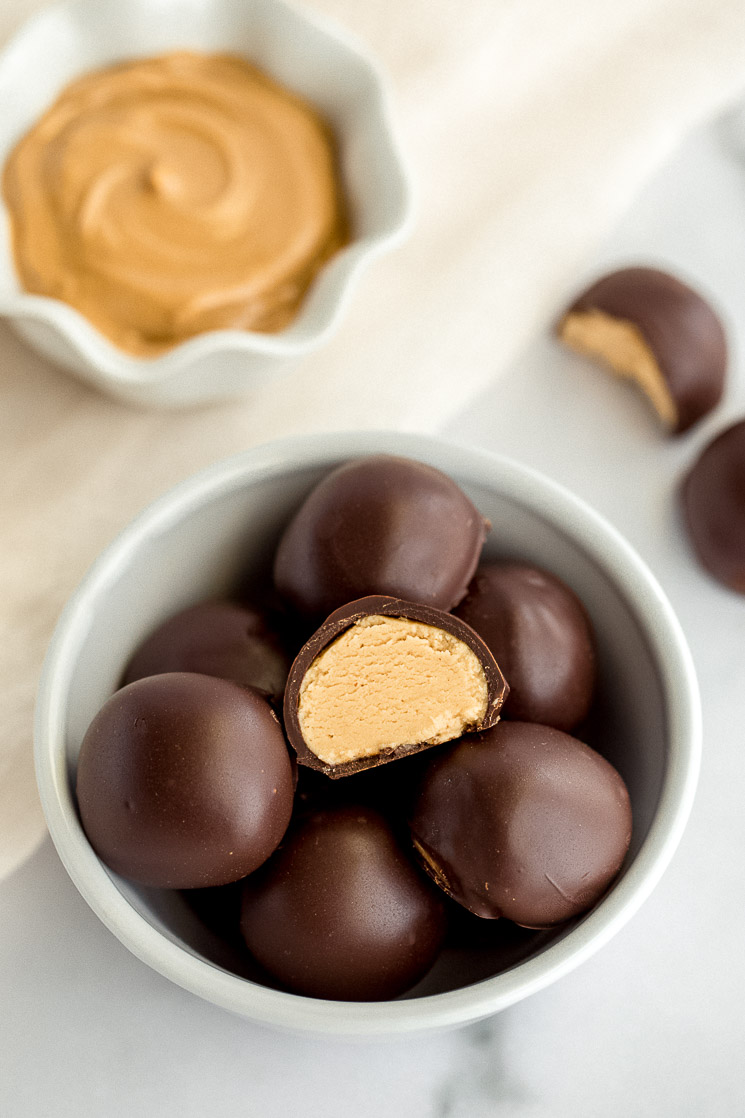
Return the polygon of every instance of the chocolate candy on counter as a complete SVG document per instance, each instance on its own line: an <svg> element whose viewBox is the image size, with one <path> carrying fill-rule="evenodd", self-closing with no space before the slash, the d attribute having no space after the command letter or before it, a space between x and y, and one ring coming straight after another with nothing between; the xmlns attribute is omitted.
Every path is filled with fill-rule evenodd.
<svg viewBox="0 0 745 1118"><path fill-rule="evenodd" d="M149 676L171 672L191 672L224 678L245 687L253 687L273 702L281 702L289 664L276 633L272 632L262 614L250 607L226 600L214 600L193 605L170 617L155 629L136 650L125 671L124 684Z"/></svg>
<svg viewBox="0 0 745 1118"><path fill-rule="evenodd" d="M454 612L480 635L491 651L509 683L509 691L502 714L516 720L535 722L568 731L584 719L589 711L595 683L595 658L590 623L583 605L570 588L552 574L527 564L504 562L479 566L466 596Z"/></svg>
<svg viewBox="0 0 745 1118"><path fill-rule="evenodd" d="M484 642L469 626L455 616L424 605L373 594L336 610L300 651L291 668L285 693L284 716L286 733L300 763L337 778L355 773L495 724L508 689L498 665Z"/></svg>
<svg viewBox="0 0 745 1118"><path fill-rule="evenodd" d="M727 359L726 336L717 314L704 298L673 276L652 268L631 267L604 276L583 293L567 311L558 326L559 337L574 350L602 359L618 374L635 380L649 398L660 418L671 432L682 433L708 413L719 402L724 388Z"/></svg>
<svg viewBox="0 0 745 1118"><path fill-rule="evenodd" d="M581 914L598 901L618 873L630 843L632 822L628 791L618 772L594 750L561 731L535 724L504 721L492 729L455 744L432 761L412 810L411 835L423 864L435 881L454 899L480 917L505 917L526 928L548 928Z"/></svg>
<svg viewBox="0 0 745 1118"><path fill-rule="evenodd" d="M384 817L368 808L350 806L312 814L293 827L272 859L245 883L241 927L247 946L259 963L289 990L312 997L349 1000L381 1000L395 997L410 988L430 969L440 949L446 929L444 904L438 893L404 853Z"/></svg>
<svg viewBox="0 0 745 1118"><path fill-rule="evenodd" d="M292 765L280 724L268 703L255 692L228 681L197 674L175 673L152 676L133 682L110 697L93 720L83 740L78 763L77 797L84 830L100 858L116 872L144 884L184 889L231 883L258 868L275 850L289 824L293 795Z"/></svg>
<svg viewBox="0 0 745 1118"><path fill-rule="evenodd" d="M274 572L276 588L296 611L317 623L341 605L372 593L392 596L449 610L460 601L476 568L488 526L478 511L454 481L431 466L408 459L382 455L352 461L329 474L313 489L284 532L276 554Z"/></svg>
<svg viewBox="0 0 745 1118"><path fill-rule="evenodd" d="M690 537L700 562L718 580L735 591L745 594L745 419L730 426L713 439L704 449L683 482L681 494L685 519Z"/></svg>

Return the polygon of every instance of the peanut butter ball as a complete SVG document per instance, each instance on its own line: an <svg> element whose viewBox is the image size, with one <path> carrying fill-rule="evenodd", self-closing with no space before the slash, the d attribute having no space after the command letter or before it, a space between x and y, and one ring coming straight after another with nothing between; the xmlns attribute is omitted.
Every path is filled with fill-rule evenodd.
<svg viewBox="0 0 745 1118"><path fill-rule="evenodd" d="M409 989L430 969L440 950L446 928L444 900L404 852L385 818L368 808L349 806L313 813L292 828L274 857L244 885L241 926L248 949L265 969L291 991L311 997L362 1001L390 999Z"/></svg>
<svg viewBox="0 0 745 1118"><path fill-rule="evenodd" d="M550 928L588 910L598 901L619 872L630 842L632 825L630 801L624 781L610 763L587 745L560 731L535 724L503 721L490 730L464 739L440 753L426 773L411 812L411 835L424 867L445 892L476 915L486 918L505 917L526 928Z"/></svg>
<svg viewBox="0 0 745 1118"><path fill-rule="evenodd" d="M569 732L588 715L595 683L595 656L590 622L582 603L568 586L552 574L528 564L510 562L486 564L479 567L466 596L454 612L482 637L497 661L511 687L504 706L505 716L521 721L536 722Z"/></svg>
<svg viewBox="0 0 745 1118"><path fill-rule="evenodd" d="M275 558L274 571L275 585L289 605L316 624L342 604L372 594L382 594L449 610L464 596L482 550L487 526L479 512L453 480L429 465L405 458L381 455L350 462L327 475L310 493L282 535Z"/></svg>
<svg viewBox="0 0 745 1118"><path fill-rule="evenodd" d="M150 634L136 650L125 671L124 684L147 676L172 672L193 672L227 679L246 687L251 686L273 701L281 701L289 665L278 636L272 631L263 615L253 608L226 600L213 600L195 604L169 617Z"/></svg>
<svg viewBox="0 0 745 1118"><path fill-rule="evenodd" d="M745 593L745 420L741 420L722 431L704 447L683 481L681 495L686 527L697 556L703 567L722 584L739 593Z"/></svg>
<svg viewBox="0 0 745 1118"><path fill-rule="evenodd" d="M116 872L135 881L156 886L185 889L224 884L238 880L259 867L277 847L289 823L293 798L292 766L280 724L268 703L260 695L226 680L190 673L167 673L137 680L113 694L94 718L84 738L78 762L77 797L83 826L89 841L101 859Z"/></svg>
<svg viewBox="0 0 745 1118"><path fill-rule="evenodd" d="M698 293L672 275L651 267L634 267L618 270L595 281L571 306L558 325L559 336L570 348L600 359L615 372L634 381L648 397L661 421L671 433L683 433L712 410L723 394L727 364L727 341L721 321L711 305Z"/></svg>

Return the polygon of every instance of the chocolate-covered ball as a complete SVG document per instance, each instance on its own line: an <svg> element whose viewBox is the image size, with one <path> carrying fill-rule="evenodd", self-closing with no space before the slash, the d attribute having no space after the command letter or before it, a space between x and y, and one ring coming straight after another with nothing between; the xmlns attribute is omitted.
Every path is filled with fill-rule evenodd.
<svg viewBox="0 0 745 1118"><path fill-rule="evenodd" d="M671 432L682 433L699 421L715 407L723 394L727 365L727 342L722 324L712 305L697 292L670 274L649 267L630 267L605 275L590 286L567 311L558 327L559 337L575 350L598 357L618 373L635 381L647 395L660 418Z"/></svg>
<svg viewBox="0 0 745 1118"><path fill-rule="evenodd" d="M745 594L745 419L726 428L707 445L684 480L681 494L685 518L690 538L700 562L719 581L735 591Z"/></svg>
<svg viewBox="0 0 745 1118"><path fill-rule="evenodd" d="M331 472L313 489L284 532L276 554L274 572L276 587L290 605L307 618L318 622L344 603L373 594L386 595L449 610L463 597L476 567L485 537L486 524L476 508L452 479L430 466L405 458L380 455L353 461Z"/></svg>
<svg viewBox="0 0 745 1118"><path fill-rule="evenodd" d="M505 917L526 928L549 928L586 911L601 897L619 871L630 842L632 821L628 792L622 778L609 762L589 747L559 730L530 723L502 722L495 727L446 749L428 769L412 811L411 834L425 868L448 894L478 916L489 918Z"/></svg>
<svg viewBox="0 0 745 1118"><path fill-rule="evenodd" d="M83 827L98 856L116 872L141 883L172 888L192 888L230 883L254 871L274 852L290 821L293 795L292 767L281 727L272 709L260 695L228 681L197 674L177 673L152 676L133 682L110 697L93 720L83 740L78 763L77 796Z"/></svg>
<svg viewBox="0 0 745 1118"><path fill-rule="evenodd" d="M493 654L510 687L503 714L512 719L539 723L567 731L572 729L586 717L591 704L595 682L595 658L590 623L582 603L568 586L552 574L527 564L506 562L482 565L477 571L466 596L454 612L481 636Z"/></svg>
<svg viewBox="0 0 745 1118"><path fill-rule="evenodd" d="M391 999L413 986L431 967L440 949L445 933L445 906L437 891L404 853L385 818L369 808L349 806L313 813L296 823L275 855L259 872L247 880L244 890L241 927L248 948L268 973L293 992L319 998L363 1001Z"/></svg>
<svg viewBox="0 0 745 1118"><path fill-rule="evenodd" d="M124 679L125 684L147 676L172 672L192 672L228 679L242 686L254 687L272 701L278 702L282 696L289 666L288 660L276 635L270 630L264 617L256 609L226 600L216 600L196 604L173 615L156 628L139 646L125 670Z"/></svg>

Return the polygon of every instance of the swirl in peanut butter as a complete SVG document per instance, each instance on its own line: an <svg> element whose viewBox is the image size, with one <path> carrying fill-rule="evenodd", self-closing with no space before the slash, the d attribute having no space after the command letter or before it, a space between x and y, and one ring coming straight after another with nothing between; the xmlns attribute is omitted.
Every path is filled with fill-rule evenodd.
<svg viewBox="0 0 745 1118"><path fill-rule="evenodd" d="M72 305L122 350L147 358L204 331L228 327L274 333L289 324L319 268L348 238L330 131L311 107L244 60L228 55L205 55L184 51L119 65L89 74L71 84L12 152L4 170L3 189L10 216L17 271L26 290L58 298Z"/></svg>

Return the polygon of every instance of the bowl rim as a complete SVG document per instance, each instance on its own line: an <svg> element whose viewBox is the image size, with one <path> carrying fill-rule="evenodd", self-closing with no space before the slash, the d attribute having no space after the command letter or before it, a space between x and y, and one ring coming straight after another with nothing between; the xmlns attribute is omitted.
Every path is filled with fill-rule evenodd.
<svg viewBox="0 0 745 1118"><path fill-rule="evenodd" d="M654 888L671 859L681 837L692 806L700 766L701 710L695 669L682 629L661 587L637 553L608 521L573 493L532 468L504 456L429 436L370 431L300 436L276 440L211 465L163 494L134 519L94 562L60 616L43 665L35 712L34 751L39 793L52 840L74 884L99 918L134 955L180 986L221 1007L263 1024L310 1033L369 1037L430 1031L469 1023L498 1012L565 975L596 952L631 918ZM656 662L668 708L668 752L659 803L647 837L621 880L569 934L531 958L491 978L448 992L386 1002L340 1002L308 998L263 987L225 971L196 955L153 927L122 894L83 836L67 779L64 728L67 690L73 671L75 654L90 624L97 598L116 580L117 573L144 541L158 536L214 498L268 478L374 453L399 454L426 461L463 482L482 485L495 476L499 494L535 513L579 545L619 588L641 627Z"/></svg>
<svg viewBox="0 0 745 1118"><path fill-rule="evenodd" d="M391 79L369 46L352 31L325 14L285 0L262 0L263 7L283 10L300 25L319 31L356 63L369 77L368 93L375 106L387 147L390 178L397 201L385 226L378 231L351 239L324 267L324 271L334 266L343 273L324 300L327 308L316 327L303 329L303 311L309 296L288 328L275 334L235 329L210 330L183 341L154 357L139 357L119 348L74 307L54 297L19 291L0 292L0 317L12 321L45 323L63 337L100 381L123 387L156 386L176 378L186 367L193 366L216 353L231 353L237 361L248 355L267 357L276 363L309 354L324 344L337 328L350 303L355 285L368 264L403 241L411 230L415 216L412 177L395 118ZM87 7L98 0L59 0L30 16L0 48L0 74L51 22L72 11L81 20ZM227 0L192 0L187 6L194 8L194 2L205 8ZM0 191L0 218L9 223L8 209ZM96 67L90 61L79 69L81 74ZM8 237L9 261L14 269L12 246ZM176 8L183 0L167 0Z"/></svg>

